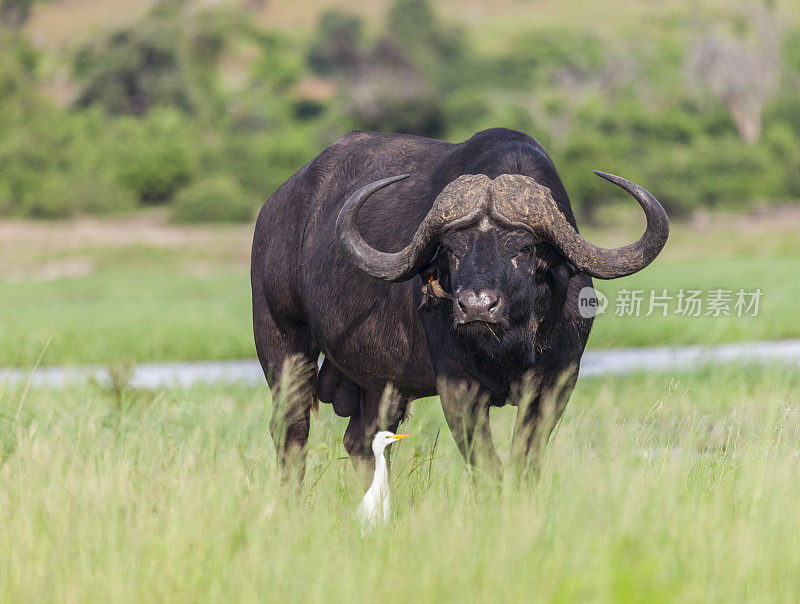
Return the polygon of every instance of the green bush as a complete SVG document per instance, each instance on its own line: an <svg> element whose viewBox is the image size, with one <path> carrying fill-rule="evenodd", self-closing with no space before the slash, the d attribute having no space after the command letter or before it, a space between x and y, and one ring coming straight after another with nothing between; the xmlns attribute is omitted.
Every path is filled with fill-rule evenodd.
<svg viewBox="0 0 800 604"><path fill-rule="evenodd" d="M195 150L198 145L187 119L177 112L165 110L155 111L140 119L129 117L119 120L116 135L116 156L114 161L119 182L131 190L144 204L160 204L168 201L180 187L189 182L195 170L196 158Z"/></svg>
<svg viewBox="0 0 800 604"><path fill-rule="evenodd" d="M215 63L236 34L243 32L248 32L251 27L248 16L241 7L232 3L215 3L197 14L189 42L189 46L194 59L206 67Z"/></svg>
<svg viewBox="0 0 800 604"><path fill-rule="evenodd" d="M423 89L416 91L399 92L396 88L402 87L401 82L390 82L388 78L382 81L375 80L376 87L369 91L367 102L352 102L348 112L358 128L371 131L392 132L432 137L441 137L447 130L446 117L444 113L442 99L431 89Z"/></svg>
<svg viewBox="0 0 800 604"><path fill-rule="evenodd" d="M21 206L21 211L25 216L42 219L59 219L71 217L80 214L91 214L102 215L132 211L136 206L136 199L130 192L108 177L68 173L70 174L53 174L47 177L37 192L29 194Z"/></svg>
<svg viewBox="0 0 800 604"><path fill-rule="evenodd" d="M285 36L274 32L262 35L258 39L262 53L261 57L252 67L253 77L259 82L259 87L263 86L278 98L271 100L276 101L286 100L279 96L284 95L296 81L302 77L306 68L301 57L302 50L294 47Z"/></svg>
<svg viewBox="0 0 800 604"><path fill-rule="evenodd" d="M566 29L548 24L517 24L505 35L475 34L428 0L391 0L384 23L369 28L355 17L337 11L324 13L316 30L306 37L261 27L245 7L226 4L198 10L185 0L161 0L137 22L79 43L72 63L78 102L65 110L50 101L42 75L57 73L61 66L50 50L34 48L23 31L0 30L0 215L29 215L41 218L124 211L138 204L176 204L175 220L250 219L251 200L262 199L350 128L409 133L460 141L483 129L498 126L519 129L536 137L551 152L580 219L591 218L598 206L630 202L619 190L591 174L597 168L635 179L659 197L672 215L685 214L700 206L740 210L760 202L800 198L800 113L797 109L796 81L800 78L800 27L787 25L781 37L781 87L763 109L761 140L750 146L741 141L727 105L696 93L686 69L698 32L686 27L692 16L682 8L656 24L658 33L621 28L613 41L591 28ZM29 0L0 0L5 9L30 5ZM195 180L211 173L225 176Z"/></svg>
<svg viewBox="0 0 800 604"><path fill-rule="evenodd" d="M8 28L15 29L21 28L30 15L31 8L34 0L0 0L0 23Z"/></svg>
<svg viewBox="0 0 800 604"><path fill-rule="evenodd" d="M73 71L81 86L76 103L78 107L99 106L112 114L131 114L142 115L156 106L168 106L190 111L192 107L190 86L185 50L186 42L178 12L168 10L167 3L160 3L165 6L160 10L152 12L134 25L110 33L93 40L81 47L75 56Z"/></svg>
<svg viewBox="0 0 800 604"><path fill-rule="evenodd" d="M705 140L694 150L692 160L687 167L686 180L699 191L701 204L707 207L728 208L744 207L748 203L764 198L769 187L768 178L769 160L758 146L748 145L733 135L725 139Z"/></svg>
<svg viewBox="0 0 800 604"><path fill-rule="evenodd" d="M0 216L8 216L12 214L15 206L14 201L14 196L9 185L7 183L0 181Z"/></svg>
<svg viewBox="0 0 800 604"><path fill-rule="evenodd" d="M356 17L337 10L327 10L321 17L308 52L308 63L311 70L320 75L328 75L354 68L361 59L361 21Z"/></svg>
<svg viewBox="0 0 800 604"><path fill-rule="evenodd" d="M0 188L6 192L5 213L64 214L73 214L88 209L82 203L73 211L50 209L52 204L63 205L63 201L44 201L42 196L44 187L53 179L62 181L66 176L76 180L82 175L109 175L109 156L102 152L103 129L97 129L98 123L91 114L65 116L45 103L34 104L35 111L25 112L17 122L9 121L0 138Z"/></svg>
<svg viewBox="0 0 800 604"><path fill-rule="evenodd" d="M475 129L488 118L492 117L491 107L483 95L470 90L451 95L447 100L445 110L450 121L451 127L457 137L467 137L474 133Z"/></svg>
<svg viewBox="0 0 800 604"><path fill-rule="evenodd" d="M234 222L247 222L253 219L255 211L254 205L235 180L225 174L202 179L181 190L174 201L171 221L178 223Z"/></svg>
<svg viewBox="0 0 800 604"><path fill-rule="evenodd" d="M4 101L0 105L0 124L4 122L3 118L10 108L34 92L35 72L39 59L39 52L21 35L4 31L0 27L0 98Z"/></svg>
<svg viewBox="0 0 800 604"><path fill-rule="evenodd" d="M236 132L224 138L219 149L206 156L203 161L204 172L223 171L230 175L248 192L262 199L270 194L305 164L316 156L325 143L313 128L297 126L293 130L273 132Z"/></svg>
<svg viewBox="0 0 800 604"><path fill-rule="evenodd" d="M453 25L452 21L446 22L442 21L429 0L395 0L388 12L386 28L389 35L402 46L405 52L413 58L418 67L427 73L432 69L437 69L442 77L446 77L446 71L454 68L454 63L461 61L465 52L465 36L461 28Z"/></svg>

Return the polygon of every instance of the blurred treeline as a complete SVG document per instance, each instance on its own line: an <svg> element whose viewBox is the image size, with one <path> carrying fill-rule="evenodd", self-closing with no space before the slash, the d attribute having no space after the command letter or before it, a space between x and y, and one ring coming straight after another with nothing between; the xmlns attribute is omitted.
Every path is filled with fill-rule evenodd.
<svg viewBox="0 0 800 604"><path fill-rule="evenodd" d="M368 24L342 10L323 13L311 34L258 26L247 4L218 3L206 9L186 0L162 0L134 24L91 36L57 59L34 47L20 29L34 0L0 0L0 215L60 218L82 213L112 214L165 203L176 221L247 220L270 193L325 146L352 128L411 133L459 141L486 127L502 126L526 131L540 140L553 156L579 215L592 220L595 208L621 196L590 173L596 167L645 183L676 215L698 208L748 209L751 205L800 199L800 29L783 25L773 4L759 0L734 5L722 15L687 9L685 20L657 23L612 44L591 32L536 27L492 45L476 44L474 30L437 12L429 0L394 0L381 24ZM58 102L43 91L55 61L67 66L71 94ZM663 30L655 41L647 36L655 27Z"/></svg>

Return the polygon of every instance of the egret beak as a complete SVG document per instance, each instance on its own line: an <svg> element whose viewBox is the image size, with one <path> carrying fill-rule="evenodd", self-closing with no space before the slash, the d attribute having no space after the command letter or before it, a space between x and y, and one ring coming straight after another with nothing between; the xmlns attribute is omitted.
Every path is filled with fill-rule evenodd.
<svg viewBox="0 0 800 604"><path fill-rule="evenodd" d="M397 434L392 437L393 438L397 440L409 437L411 435L405 434Z"/></svg>

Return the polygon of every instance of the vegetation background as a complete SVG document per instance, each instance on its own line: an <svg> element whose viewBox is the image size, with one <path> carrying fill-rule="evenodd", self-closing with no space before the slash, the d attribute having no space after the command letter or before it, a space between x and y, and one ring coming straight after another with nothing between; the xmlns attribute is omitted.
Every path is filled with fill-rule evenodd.
<svg viewBox="0 0 800 604"><path fill-rule="evenodd" d="M105 0L1 0L0 5L0 215L59 219L79 214L110 214L167 205L175 222L249 221L255 208L292 173L350 128L411 133L459 141L488 126L505 126L534 134L552 154L582 219L596 220L597 208L625 198L591 174L593 168L624 174L657 192L673 217L708 208L741 209L796 200L800 193L800 10L795 2L772 0L641 0L611 3L545 0L454 1L388 0L373 2L295 0Z"/></svg>
<svg viewBox="0 0 800 604"><path fill-rule="evenodd" d="M800 3L789 0L161 0L0 0L0 602L366 601L787 602L799 601L800 423L797 366L710 366L580 379L533 483L515 484L509 471L501 491L474 489L435 401L415 400L403 429L415 436L393 446L393 521L387 529L362 540L352 514L365 486L348 463L341 440L345 422L324 405L312 423L307 479L297 499L280 490L268 428L270 409L267 385L219 384L144 390L130 380L135 362L253 358L248 270L252 223L258 207L286 178L350 128L407 132L459 141L488 126L521 129L539 138L555 159L587 238L607 246L628 243L641 233L641 214L631 199L590 173L597 167L643 183L665 203L673 220L670 242L653 266L626 279L597 283L613 307L595 323L589 347L654 346L800 338L800 285ZM758 317L661 315L615 316L612 301L621 290L762 290ZM39 364L106 364L110 378L56 388L8 378L7 366L32 375ZM492 412L494 436L507 470L513 407Z"/></svg>

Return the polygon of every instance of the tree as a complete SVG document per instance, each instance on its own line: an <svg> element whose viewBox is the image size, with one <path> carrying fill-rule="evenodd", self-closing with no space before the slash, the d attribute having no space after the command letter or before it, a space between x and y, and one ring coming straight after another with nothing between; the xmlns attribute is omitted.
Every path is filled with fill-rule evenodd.
<svg viewBox="0 0 800 604"><path fill-rule="evenodd" d="M185 35L179 12L166 4L160 4L139 22L96 39L84 45L77 53L74 64L75 74L80 84L80 92L76 102L79 107L100 106L112 114L126 114L143 115L156 106L168 106L187 111L193 109L185 48Z"/></svg>
<svg viewBox="0 0 800 604"><path fill-rule="evenodd" d="M10 29L19 29L26 22L31 10L33 0L0 0L0 22L6 27Z"/></svg>
<svg viewBox="0 0 800 604"><path fill-rule="evenodd" d="M321 17L308 54L309 67L316 73L324 76L353 70L361 60L361 22L357 17L335 10L325 11Z"/></svg>
<svg viewBox="0 0 800 604"><path fill-rule="evenodd" d="M707 88L713 96L726 105L742 139L751 144L757 142L761 135L761 117L765 105L778 88L780 73L780 29L777 15L773 9L750 6L746 18L746 28L736 36L724 36L717 32L710 32L703 35L690 52L687 66L690 78L697 87Z"/></svg>
<svg viewBox="0 0 800 604"><path fill-rule="evenodd" d="M444 135L446 122L441 97L437 95L429 80L404 58L400 49L395 48L392 40L383 39L368 59L362 62L357 72L352 73L346 83L347 96L346 109L359 127L370 130L404 133L434 137Z"/></svg>
<svg viewBox="0 0 800 604"><path fill-rule="evenodd" d="M429 0L395 0L388 13L386 28L388 34L400 45L416 66L427 72L437 71L444 66L453 67L462 58L465 51L464 34L459 28L441 22Z"/></svg>

